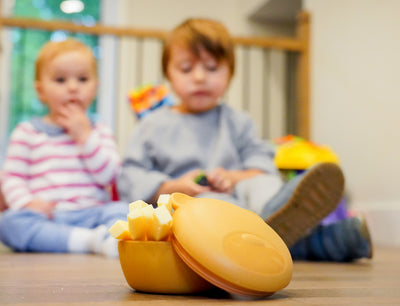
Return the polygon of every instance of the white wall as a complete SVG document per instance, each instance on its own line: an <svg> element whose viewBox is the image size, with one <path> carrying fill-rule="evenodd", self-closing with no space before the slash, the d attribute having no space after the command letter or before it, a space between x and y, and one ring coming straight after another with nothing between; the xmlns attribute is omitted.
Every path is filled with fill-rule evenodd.
<svg viewBox="0 0 400 306"><path fill-rule="evenodd" d="M398 133L400 126L400 93L399 89L400 55L400 0L337 0L333 1L305 0L305 7L312 15L312 119L312 135L314 140L329 143L340 156L347 180L347 187L354 207L362 209L377 208L400 209L400 143Z"/></svg>
<svg viewBox="0 0 400 306"><path fill-rule="evenodd" d="M333 1L305 0L305 7L312 15L312 53L311 57L312 71L312 136L314 140L330 144L339 155L346 175L347 190L350 197L349 203L354 209L365 213L371 230L372 237L376 244L393 245L400 246L400 225L398 221L400 217L400 140L398 133L400 126L400 92L399 88L400 56L400 0L337 0Z"/></svg>
<svg viewBox="0 0 400 306"><path fill-rule="evenodd" d="M290 35L292 28L280 25L275 26L271 25L269 28L261 27L260 25L249 20L247 14L264 1L256 0L119 0L120 14L120 23L133 27L170 30L187 18L192 17L204 17L218 20L225 24L231 33L236 36L249 35Z"/></svg>

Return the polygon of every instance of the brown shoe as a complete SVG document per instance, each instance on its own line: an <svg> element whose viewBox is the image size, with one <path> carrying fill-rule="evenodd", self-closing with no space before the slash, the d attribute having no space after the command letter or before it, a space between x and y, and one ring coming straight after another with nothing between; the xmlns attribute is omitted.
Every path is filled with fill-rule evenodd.
<svg viewBox="0 0 400 306"><path fill-rule="evenodd" d="M344 189L344 176L339 166L333 163L321 163L310 168L306 171L294 190L286 204L266 219L266 223L276 231L289 247L305 235L310 230L319 224L321 220L331 213L338 205L342 197Z"/></svg>

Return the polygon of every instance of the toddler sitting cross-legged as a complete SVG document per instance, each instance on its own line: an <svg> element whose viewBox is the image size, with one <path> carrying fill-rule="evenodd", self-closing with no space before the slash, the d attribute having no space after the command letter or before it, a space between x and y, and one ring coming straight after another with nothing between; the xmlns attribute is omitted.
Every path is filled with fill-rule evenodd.
<svg viewBox="0 0 400 306"><path fill-rule="evenodd" d="M89 119L86 112L95 97L98 82L97 78L96 61L90 49L79 41L70 39L60 42L49 42L41 50L36 62L36 74L35 87L40 100L48 107L48 114L19 124L12 133L5 162L1 187L8 207L0 219L0 240L15 251L46 252L95 253L113 257L118 256L116 240L111 237L107 230L117 219L125 219L128 211L128 204L120 202L111 202L108 188L114 182L120 167L120 160L112 132L103 124Z"/></svg>

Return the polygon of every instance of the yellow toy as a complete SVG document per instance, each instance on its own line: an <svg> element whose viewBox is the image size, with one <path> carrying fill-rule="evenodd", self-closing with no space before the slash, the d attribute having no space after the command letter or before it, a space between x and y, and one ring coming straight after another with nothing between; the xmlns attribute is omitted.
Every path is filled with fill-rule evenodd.
<svg viewBox="0 0 400 306"><path fill-rule="evenodd" d="M331 162L339 164L339 160L336 154L332 151L330 147L325 145L320 145L292 135L288 135L283 137L274 139L277 149L274 161L277 167L282 170L303 170L308 168L317 163L324 162Z"/></svg>

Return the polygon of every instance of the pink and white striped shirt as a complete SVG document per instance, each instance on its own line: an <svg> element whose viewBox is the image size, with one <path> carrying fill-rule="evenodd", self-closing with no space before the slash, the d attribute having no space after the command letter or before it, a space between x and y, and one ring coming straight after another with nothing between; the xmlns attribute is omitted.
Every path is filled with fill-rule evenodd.
<svg viewBox="0 0 400 306"><path fill-rule="evenodd" d="M53 201L57 203L56 210L75 210L103 204L110 201L110 195L107 189L116 179L121 163L113 135L110 129L103 124L93 123L92 132L86 142L81 145L75 143L63 129L46 124L39 118L35 118L28 122L20 123L12 133L5 162L1 188L10 209L19 209L23 207L36 197L46 201Z"/></svg>

